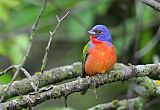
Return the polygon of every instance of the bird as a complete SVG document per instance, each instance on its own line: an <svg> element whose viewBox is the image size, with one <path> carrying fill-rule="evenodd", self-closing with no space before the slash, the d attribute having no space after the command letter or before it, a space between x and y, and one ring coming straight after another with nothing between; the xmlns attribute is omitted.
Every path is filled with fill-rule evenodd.
<svg viewBox="0 0 160 110"><path fill-rule="evenodd" d="M90 35L90 40L85 46L83 50L82 65L82 77L99 75L100 74L104 74L110 71L116 62L117 61L116 50L115 46L112 43L112 37L110 33L108 28L104 25L97 25L92 28L92 29L88 31Z"/></svg>

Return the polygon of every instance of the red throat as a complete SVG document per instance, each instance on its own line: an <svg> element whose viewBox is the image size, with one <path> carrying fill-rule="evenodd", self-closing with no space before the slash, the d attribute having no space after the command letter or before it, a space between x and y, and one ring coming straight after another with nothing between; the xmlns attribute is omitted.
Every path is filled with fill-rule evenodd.
<svg viewBox="0 0 160 110"><path fill-rule="evenodd" d="M101 41L96 38L95 35L90 35L90 40L91 40L93 44L100 43Z"/></svg>

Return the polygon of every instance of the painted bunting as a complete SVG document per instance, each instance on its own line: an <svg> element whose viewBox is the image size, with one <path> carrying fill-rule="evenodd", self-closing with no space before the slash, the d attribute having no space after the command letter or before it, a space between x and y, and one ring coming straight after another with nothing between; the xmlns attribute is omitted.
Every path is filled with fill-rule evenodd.
<svg viewBox="0 0 160 110"><path fill-rule="evenodd" d="M82 68L83 70L82 75L83 77L88 76L93 76L99 74L103 74L111 70L114 65L116 62L116 50L113 44L112 43L112 38L110 33L106 26L102 25L96 25L89 31L88 31L90 35L90 40L86 45L83 50L83 57Z"/></svg>

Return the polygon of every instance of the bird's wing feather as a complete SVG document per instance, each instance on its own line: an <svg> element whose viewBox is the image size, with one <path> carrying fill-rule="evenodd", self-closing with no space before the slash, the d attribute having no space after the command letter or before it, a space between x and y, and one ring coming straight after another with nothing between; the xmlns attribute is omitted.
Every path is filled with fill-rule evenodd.
<svg viewBox="0 0 160 110"><path fill-rule="evenodd" d="M83 49L82 63L82 77L85 77L85 63L87 59L88 55L88 50L90 42L88 42Z"/></svg>
<svg viewBox="0 0 160 110"><path fill-rule="evenodd" d="M85 63L89 54L88 51L88 47L89 49L90 42L88 42L83 49L82 63L82 77L84 78L86 76L85 69ZM82 96L83 95L86 94L86 93L88 89L89 88L85 88L85 89L81 91Z"/></svg>

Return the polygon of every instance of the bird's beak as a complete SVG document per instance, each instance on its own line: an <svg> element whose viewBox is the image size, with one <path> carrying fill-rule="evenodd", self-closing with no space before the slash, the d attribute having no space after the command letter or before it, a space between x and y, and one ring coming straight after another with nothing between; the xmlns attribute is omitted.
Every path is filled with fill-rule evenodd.
<svg viewBox="0 0 160 110"><path fill-rule="evenodd" d="M92 30L89 30L88 33L92 35L93 35L97 34Z"/></svg>

